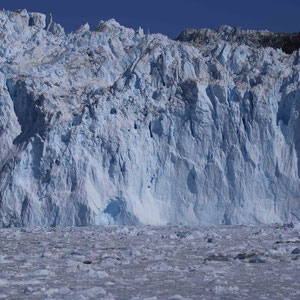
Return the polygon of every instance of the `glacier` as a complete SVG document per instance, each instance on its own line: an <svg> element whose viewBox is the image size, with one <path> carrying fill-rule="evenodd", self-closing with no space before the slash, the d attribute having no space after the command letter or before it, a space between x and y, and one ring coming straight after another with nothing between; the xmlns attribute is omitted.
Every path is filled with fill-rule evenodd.
<svg viewBox="0 0 300 300"><path fill-rule="evenodd" d="M141 28L137 30L125 28L114 20L103 21L92 31L87 23L74 32L66 34L63 28L49 17L24 10L0 12L0 227L37 226L132 225L146 224L159 225L266 224L300 222L300 46L296 36L278 35L265 31L249 31L223 26L217 30L185 30L175 40L160 34L145 34Z"/></svg>

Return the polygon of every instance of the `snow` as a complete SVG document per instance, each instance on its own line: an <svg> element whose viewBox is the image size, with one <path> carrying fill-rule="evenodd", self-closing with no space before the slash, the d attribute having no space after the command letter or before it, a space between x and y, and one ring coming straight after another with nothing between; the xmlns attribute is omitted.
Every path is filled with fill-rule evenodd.
<svg viewBox="0 0 300 300"><path fill-rule="evenodd" d="M265 36L267 32L251 31L248 36L225 25L216 32L208 30L200 31L200 45L172 40L160 34L145 35L142 30L135 31L122 26L114 20L100 22L96 30L92 31L87 24L72 34L65 34L62 28L44 15L25 11L13 12L0 11L0 227L27 226L76 226L116 224L123 225L151 225L250 224L299 223L300 209L300 169L299 76L300 72L299 53L287 54L278 49L255 47L250 42L257 36Z"/></svg>
<svg viewBox="0 0 300 300"><path fill-rule="evenodd" d="M164 226L157 227L147 226L96 226L94 227L58 227L54 228L38 227L0 229L0 252L3 258L0 262L0 298L19 299L133 299L137 300L152 299L257 299L300 299L300 254L292 254L292 250L300 246L300 235L297 229L284 226L218 226L214 227ZM212 241L208 241L208 237L212 237Z"/></svg>

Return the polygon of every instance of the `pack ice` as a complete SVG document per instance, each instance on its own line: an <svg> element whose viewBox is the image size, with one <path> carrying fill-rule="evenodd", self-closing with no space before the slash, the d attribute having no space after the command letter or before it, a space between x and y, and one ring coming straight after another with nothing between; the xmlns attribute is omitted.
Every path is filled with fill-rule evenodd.
<svg viewBox="0 0 300 300"><path fill-rule="evenodd" d="M226 26L216 30L186 30L175 41L161 34L144 34L142 28L136 31L121 26L115 20L101 21L95 30L90 30L88 23L71 34L65 34L63 28L44 15L21 10L14 12L2 10L0 14L0 226L70 226L116 224L126 225L147 224L157 225L172 224L268 224L300 221L300 68L299 47L285 48L277 43L278 36L266 31L244 31Z"/></svg>

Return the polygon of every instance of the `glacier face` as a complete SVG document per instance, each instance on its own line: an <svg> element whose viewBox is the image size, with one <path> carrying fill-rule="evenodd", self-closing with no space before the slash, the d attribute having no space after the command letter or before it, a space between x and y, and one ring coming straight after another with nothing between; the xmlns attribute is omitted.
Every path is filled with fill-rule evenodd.
<svg viewBox="0 0 300 300"><path fill-rule="evenodd" d="M86 23L74 33L65 34L63 28L44 15L21 10L16 12L0 11L0 226L61 226L115 224L135 225L140 224L268 224L278 222L300 221L300 51L287 54L280 49L256 47L248 43L248 35L225 26L216 31L204 30L198 32L198 42L185 42L189 32L184 32L177 42L159 34L145 35L141 29L135 31L121 26L114 20L100 23L93 32ZM251 32L251 38L265 33Z"/></svg>

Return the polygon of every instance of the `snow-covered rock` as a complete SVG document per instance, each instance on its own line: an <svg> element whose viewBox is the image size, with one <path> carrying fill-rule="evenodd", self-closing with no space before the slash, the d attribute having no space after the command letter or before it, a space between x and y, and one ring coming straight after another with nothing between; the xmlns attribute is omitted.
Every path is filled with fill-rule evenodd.
<svg viewBox="0 0 300 300"><path fill-rule="evenodd" d="M289 54L266 44L252 45L253 36L266 36L267 32L253 32L249 35L225 25L216 32L203 30L205 38L197 31L197 40L190 41L187 33L176 41L159 34L145 35L141 29L137 31L120 26L115 20L100 22L95 31L90 31L88 23L72 34L65 34L62 27L43 15L22 10L17 12L0 11L0 226L116 224L241 224L298 222L300 218L300 74L299 50Z"/></svg>

